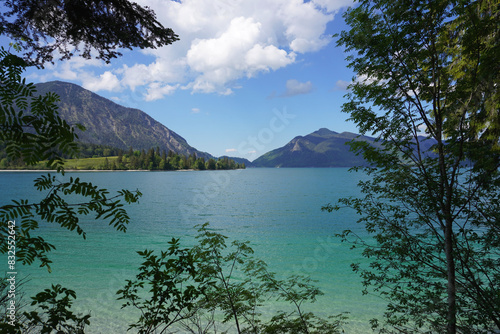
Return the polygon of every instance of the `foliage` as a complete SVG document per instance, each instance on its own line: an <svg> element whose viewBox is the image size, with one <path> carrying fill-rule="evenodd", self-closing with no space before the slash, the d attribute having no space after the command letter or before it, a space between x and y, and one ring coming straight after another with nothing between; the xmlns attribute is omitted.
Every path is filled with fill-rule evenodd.
<svg viewBox="0 0 500 334"><path fill-rule="evenodd" d="M299 318L291 318L287 312L279 311L277 315L273 316L270 322L264 325L262 329L262 334L295 334L308 333L312 334L333 333L345 333L341 328L348 318L344 313L329 317L326 319L319 318L310 312L304 314ZM307 330L303 330L305 322Z"/></svg>
<svg viewBox="0 0 500 334"><path fill-rule="evenodd" d="M159 333L173 324L189 317L196 309L196 302L206 288L207 283L204 277L199 274L195 266L196 261L193 253L188 249L180 249L179 239L174 238L169 243L168 251L161 252L160 256L154 255L153 251L147 250L137 253L145 259L140 268L140 272L137 276L137 281L128 280L125 288L116 292L121 295L120 300L126 300L122 307L132 306L141 310L141 315L137 323L131 324L129 329L137 328L139 333L154 333L161 328L165 328ZM149 282L151 296L145 300L139 297L138 292L143 289L145 282Z"/></svg>
<svg viewBox="0 0 500 334"><path fill-rule="evenodd" d="M32 306L38 306L41 310L40 312L34 311L23 313L28 321L27 325L28 330L23 333L29 332L44 333L50 334L55 330L57 333L80 334L84 333L85 326L89 324L90 314L80 316L73 313L70 309L72 305L72 299L76 299L76 293L72 290L64 288L58 285L52 285L50 289L46 289L36 295L33 299Z"/></svg>
<svg viewBox="0 0 500 334"><path fill-rule="evenodd" d="M14 39L26 52L26 58L40 65L53 61L54 54L59 54L61 60L69 59L76 53L80 52L82 57L89 59L93 56L93 50L97 53L96 58L108 61L121 55L116 49L123 48L155 48L170 44L178 40L178 36L170 29L162 26L156 19L155 13L151 9L126 0L95 1L79 0L66 1L58 0L41 1L7 0L2 5L4 12L0 13L0 24L5 30L5 34Z"/></svg>
<svg viewBox="0 0 500 334"><path fill-rule="evenodd" d="M362 134L368 133L376 135L381 148L361 142L353 142L352 147L374 166L363 170L372 178L359 184L364 198L345 198L337 205L324 207L330 211L345 206L354 208L361 216L360 221L374 239L364 239L350 231L341 233L342 239L364 247L364 255L371 260L369 267L353 264L353 269L361 275L366 286L371 287L388 300L384 332L401 332L478 333L500 327L500 147L499 85L500 71L498 60L500 30L498 2L486 0L473 2L447 1L361 1L357 7L349 9L344 16L351 30L342 32L338 44L346 47L351 68L358 74L351 86L343 110L350 114ZM374 319L374 328L381 325Z"/></svg>
<svg viewBox="0 0 500 334"><path fill-rule="evenodd" d="M97 52L96 58L109 62L113 58L119 56L118 48L153 48L170 44L178 39L171 29L164 28L156 19L153 11L126 0L96 1L64 1L58 0L40 1L8 0L3 2L0 14L0 33L15 40L10 46L17 52L24 52L24 60L2 48L0 52L0 147L5 148L5 154L0 161L3 167L10 161L30 166L46 160L48 167L64 175L63 156L74 156L77 150L75 127L84 130L80 125L70 125L59 116L57 105L59 98L54 92L36 96L35 86L21 78L22 73L28 65L42 65L51 60L57 52L62 59L68 59L77 51L83 58L90 58ZM90 183L71 178L65 182L60 182L56 176L48 174L35 180L35 187L47 194L41 201L15 200L10 204L0 206L0 253L7 253L8 223L15 227L8 240L15 243L17 260L30 265L37 257L50 270L47 253L55 247L33 233L39 228L39 220L57 224L66 229L75 230L85 238L85 233L79 224L82 216L95 213L97 219L109 219L111 224L118 230L124 231L130 219L123 207L123 203L135 203L141 195L139 191L120 190L115 196L109 196L109 192ZM90 315L78 316L70 311L72 299L76 298L75 292L54 284L51 289L47 289L34 297L33 306L37 305L42 312L32 311L23 313L30 325L43 333L50 333L55 330L59 333L80 333L88 322ZM23 325L17 321L13 326L2 317L0 325L2 329L17 331ZM5 289L1 289L0 302L5 302ZM69 199L85 199L77 203L70 203Z"/></svg>
<svg viewBox="0 0 500 334"><path fill-rule="evenodd" d="M106 145L102 145L85 143L79 142L78 145L78 153L77 158L85 158L106 157L123 155L123 151L119 149ZM75 158L74 156L64 156L68 159Z"/></svg>
<svg viewBox="0 0 500 334"><path fill-rule="evenodd" d="M16 234L17 260L29 265L37 258L41 261L41 265L50 269L47 253L55 247L45 241L42 237L32 235L39 227L39 220L55 223L66 229L75 230L85 238L85 234L79 224L81 215L96 214L96 219L110 219L110 224L119 230L124 231L129 220L120 198L127 203L137 202L141 192L133 193L127 190L120 190L116 196L109 196L109 192L90 183L71 178L68 182L59 182L55 174L36 178L34 185L38 190L46 192L45 198L38 202L31 202L27 199L15 200L10 204L0 205L0 236L0 252L7 253L8 220L16 222L17 233ZM56 168L58 172L64 174L62 153L71 155L76 153L77 145L74 141L77 137L73 127L59 117L56 104L57 96L49 93L45 95L36 97L34 85L26 82L20 77L27 64L21 59L1 49L0 54L0 78L2 82L0 86L1 111L0 116L0 143L4 146L7 157L11 159L19 159L28 165L33 165L42 160L47 160L47 167ZM78 195L90 198L89 202L75 203L68 203L67 198L72 195Z"/></svg>
<svg viewBox="0 0 500 334"><path fill-rule="evenodd" d="M21 329L27 329L26 325L27 321L26 317L21 312L17 312L18 309L21 309L27 305L24 299L25 295L22 291L24 285L28 282L26 278L13 282L10 275L5 276L0 278L0 332L5 333L21 333ZM15 303L11 304L12 298L15 298Z"/></svg>
<svg viewBox="0 0 500 334"><path fill-rule="evenodd" d="M137 202L141 194L138 190L134 193L127 190L121 190L114 196L108 196L109 192L105 189L100 189L91 183L80 181L80 179L71 177L68 182L60 182L56 176L51 174L37 178L34 184L37 189L46 193L46 197L38 203L32 203L28 199L14 200L12 204L0 206L0 218L3 222L14 221L18 227L16 233L17 260L25 264L32 264L35 259L41 260L40 266L47 266L50 271L50 261L46 255L50 250L55 249L54 245L47 243L41 236L32 236L32 232L39 228L39 221L45 221L49 223L55 223L69 230L74 230L85 238L85 233L80 224L80 216L95 213L95 219L110 219L109 224L120 231L125 231L130 218L123 207L122 199L128 204ZM2 254L7 252L7 224L3 223L0 229L4 240L0 242ZM72 195L78 195L84 198L88 198L87 202L68 203L66 198Z"/></svg>
<svg viewBox="0 0 500 334"><path fill-rule="evenodd" d="M128 153L123 156L122 161L115 169L134 169L157 170L181 170L185 169L206 170L224 170L245 168L245 164L239 164L227 158L223 158L216 161L212 158L207 161L202 157L197 157L194 153L189 156L184 155L171 151L166 152L163 150L161 152L157 146L156 150L152 148L147 151L143 150L142 151L130 149Z"/></svg>
<svg viewBox="0 0 500 334"><path fill-rule="evenodd" d="M138 201L141 193L122 190L112 197L106 189L100 189L95 185L72 178L64 182L60 181L58 176L49 174L35 179L34 186L46 195L39 202L26 199L13 200L11 204L0 205L0 252L6 254L15 245L14 259L25 264L32 264L36 258L40 261L40 266L46 266L50 272L48 253L56 247L36 234L40 226L39 222L55 223L69 230L75 230L85 238L85 233L80 224L81 217L93 213L97 219L108 219L110 225L123 232L130 219L125 211L123 202L130 204ZM63 154L71 155L76 153L77 146L74 141L77 137L74 128L59 117L56 105L58 97L51 93L35 97L34 85L26 82L20 76L26 65L23 60L2 49L0 53L0 102L0 128L0 145L5 147L6 158L20 161L24 164L32 166L45 159L47 168L55 168L59 174L64 174L64 163ZM32 311L21 315L20 290L18 284L15 297L2 287L0 298L1 305L15 301L17 315L14 322L7 317L1 317L0 326L3 330L27 333L33 330L44 333L49 333L55 329L61 332L74 333L83 332L83 328L88 322L89 315L81 317L75 315L69 310L72 303L70 298L76 298L75 293L58 285L37 295L32 305L38 305L42 312ZM69 198L83 200L73 203L69 202ZM10 228L14 229L15 233L11 233ZM65 297L58 298L59 294Z"/></svg>
<svg viewBox="0 0 500 334"><path fill-rule="evenodd" d="M135 281L128 281L124 288L118 291L120 300L126 300L122 307L135 307L141 311L141 318L130 326L137 329L141 333L164 333L173 332L181 328L192 333L206 333L217 332L220 327L238 333L338 333L346 319L343 314L338 316L332 321L317 317L311 313L305 313L302 308L304 303L315 301L317 296L322 294L309 277L293 276L283 280L277 279L275 274L267 270L267 263L252 257L253 250L247 242L234 241L228 246L226 242L227 237L208 228L208 223L198 228L197 244L190 248L180 248L179 239L172 239L168 250L157 257L151 249L139 253L145 260ZM260 312L268 300L281 300L292 305L269 319L265 319Z"/></svg>
<svg viewBox="0 0 500 334"><path fill-rule="evenodd" d="M16 56L11 54L2 48L0 52L0 107L0 144L5 147L6 156L13 160L21 160L28 165L33 165L39 161L46 160L48 168L55 168L59 171L62 170L63 162L59 152L70 155L76 152L77 147L74 141L77 137L73 127L59 117L56 104L58 97L51 93L41 96L35 97L36 89L32 83L28 83L20 76L27 66L23 60Z"/></svg>
<svg viewBox="0 0 500 334"><path fill-rule="evenodd" d="M175 170L185 169L206 170L219 170L246 169L245 163L238 163L233 160L226 157L217 159L211 158L206 161L203 157L197 158L195 154L188 156L169 151L162 150L160 154L159 148L146 150L131 150L127 153L120 149L102 145L82 143L78 143L78 151L76 156L71 156L62 152L58 152L64 159L66 169L105 170ZM34 165L26 165L23 159L10 159L0 143L0 169L22 169L43 170L50 169L46 164L39 162Z"/></svg>
<svg viewBox="0 0 500 334"><path fill-rule="evenodd" d="M25 264L32 264L36 258L50 271L48 252L56 247L36 235L40 221L57 224L66 229L75 230L85 238L85 233L80 225L81 217L95 212L96 219L108 219L110 224L118 230L124 231L130 219L125 211L123 202L129 204L137 201L141 194L137 191L120 190L115 196L110 196L106 189L100 189L95 185L72 178L65 182L59 181L59 177L49 174L35 180L35 187L46 194L39 202L26 199L13 200L11 204L1 204L0 209L0 252L5 254L9 249L7 235L11 236L9 243L15 243L16 249L15 255L16 260ZM69 124L59 116L57 107L58 95L51 93L37 96L35 86L21 77L22 73L28 65L25 61L2 48L0 54L0 146L5 149L5 156L2 160L18 161L25 165L32 166L42 161L46 161L46 166L64 175L64 155L73 156L77 151L75 127L84 130L82 126ZM88 323L89 316L79 317L70 312L71 299L76 297L74 292L56 285L36 296L33 305L38 305L42 313L35 311L24 314L22 323L18 317L13 325L5 316L1 318L1 328L11 331L27 332L27 328L40 327L43 334L57 330L69 332L82 332L84 325ZM2 289L0 301L13 300L6 291ZM14 226L15 234L9 233L8 223ZM83 200L72 204L69 198ZM16 303L16 312L20 311L22 305ZM14 49L20 51L19 45L13 45ZM9 6L14 2L7 2ZM63 298L57 297L64 294Z"/></svg>
<svg viewBox="0 0 500 334"><path fill-rule="evenodd" d="M2 310L0 317L0 331L3 333L18 333L22 334L37 333L51 333L55 330L59 333L66 333L70 334L84 333L85 326L89 324L90 314L82 315L75 314L70 310L74 299L76 298L76 293L59 285L54 285L32 297L31 305L39 307L27 312L21 312L22 309L26 307L27 303L23 300L24 294L21 287L28 282L24 279L15 282L14 290L10 290L9 286L13 283L9 281L9 275L4 278L0 279L0 307ZM11 296L15 292L15 297ZM11 303L15 300L15 304Z"/></svg>

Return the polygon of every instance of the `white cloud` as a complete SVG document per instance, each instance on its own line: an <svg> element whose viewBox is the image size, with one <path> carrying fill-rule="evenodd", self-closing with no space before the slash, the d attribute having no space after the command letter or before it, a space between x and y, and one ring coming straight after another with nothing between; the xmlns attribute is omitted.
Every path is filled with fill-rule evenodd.
<svg viewBox="0 0 500 334"><path fill-rule="evenodd" d="M289 97L303 94L307 94L311 92L313 88L313 84L309 81L305 82L300 82L297 80L293 79L286 81L286 90L284 94L282 95Z"/></svg>
<svg viewBox="0 0 500 334"><path fill-rule="evenodd" d="M348 86L353 84L360 83L368 85L375 83L376 83L380 85L386 84L387 80L381 80L374 76L369 76L365 74L361 74L363 75L356 76L353 81L338 80L335 85L336 86L332 89L335 90L348 90Z"/></svg>
<svg viewBox="0 0 500 334"><path fill-rule="evenodd" d="M343 7L346 7L352 5L353 1L351 0L312 0L313 3L320 7L326 8L326 10L330 12L334 12L337 11Z"/></svg>
<svg viewBox="0 0 500 334"><path fill-rule="evenodd" d="M349 85L353 82L349 81L341 80L338 80L335 85L334 90L340 90L345 91L347 90Z"/></svg>
<svg viewBox="0 0 500 334"><path fill-rule="evenodd" d="M326 25L329 21L333 20L333 14L326 13L316 7L314 3L310 2L305 3L301 0L288 0L281 5L277 10L277 14L283 23L285 27L284 33L291 49L296 52L302 53L316 51L323 47L331 40L330 36L324 36Z"/></svg>
<svg viewBox="0 0 500 334"><path fill-rule="evenodd" d="M233 91L227 88L227 84L244 76L250 77L261 71L275 70L294 62L296 55L271 45L263 46L259 43L262 38L262 23L258 22L253 18L237 17L232 19L226 31L216 38L194 40L186 55L188 67L199 74L192 84L193 91L206 93L217 92L224 94L229 94Z"/></svg>
<svg viewBox="0 0 500 334"><path fill-rule="evenodd" d="M231 149L226 149L225 152L227 153L234 152L238 152L238 150L233 148L229 148Z"/></svg>
<svg viewBox="0 0 500 334"><path fill-rule="evenodd" d="M152 101L164 98L166 95L170 95L173 94L176 89L179 88L179 85L173 85L163 84L158 82L154 82L148 85L147 92L144 97L146 101Z"/></svg>
<svg viewBox="0 0 500 334"><path fill-rule="evenodd" d="M194 114L199 113L200 113L201 110L198 108L192 108L191 111L191 113L196 113Z"/></svg>
<svg viewBox="0 0 500 334"><path fill-rule="evenodd" d="M236 57L250 49L258 40L261 28L261 23L257 22L252 18L238 17L231 20L228 28L219 37L207 39L197 39L193 41L190 48L187 53L187 62L191 69L200 72L211 71L223 68L228 68L235 69L242 65Z"/></svg>
<svg viewBox="0 0 500 334"><path fill-rule="evenodd" d="M138 87L146 85L154 81L168 83L176 83L182 81L184 78L185 64L185 59L172 59L166 55L163 57L159 57L153 62L147 65L139 63L129 67L126 63L122 68L115 71L120 74L122 79L122 84L133 91Z"/></svg>
<svg viewBox="0 0 500 334"><path fill-rule="evenodd" d="M136 0L141 5L154 9L158 19L164 26L172 28L179 36L180 40L163 48L143 50L131 61L129 56L119 68L108 69L102 74L82 76L82 73L89 73L88 64L99 67L105 66L103 62L84 63L79 61L71 61L62 66L57 65L53 73L60 78L78 81L85 77L87 87L95 90L128 88L133 91L141 86L147 89L146 100L155 100L172 93L178 88L204 93L232 94L239 85L238 80L245 77L250 78L266 72L275 71L295 63L301 54L317 51L331 41L330 35L326 33L326 24L334 19L334 13L342 7L351 4L351 0L257 0L250 1L224 0L182 0L178 1L156 0Z"/></svg>
<svg viewBox="0 0 500 334"><path fill-rule="evenodd" d="M115 75L109 71L107 71L96 78L89 76L85 76L83 79L83 87L89 90L94 91L99 91L103 90L110 91L117 91L121 89L121 85L119 80L116 75Z"/></svg>
<svg viewBox="0 0 500 334"><path fill-rule="evenodd" d="M276 70L289 64L293 63L295 60L296 54L292 52L288 53L284 50L278 48L273 45L269 45L264 47L260 44L256 44L245 54L245 61L248 67L247 76L251 76L255 73L259 71L263 71Z"/></svg>
<svg viewBox="0 0 500 334"><path fill-rule="evenodd" d="M58 79L72 81L82 80L84 78L90 80L91 75L87 73L86 69L90 67L102 68L103 67L111 67L100 60L92 59L84 59L84 58L75 56L66 61L44 64L46 71L41 75L35 72L32 76L34 80L38 80L41 82L52 80L55 78ZM57 59L61 56L56 52L53 58ZM99 80L97 76L94 80Z"/></svg>
<svg viewBox="0 0 500 334"><path fill-rule="evenodd" d="M379 79L375 76L369 76L365 74L360 74L362 75L356 76L355 81L356 82L358 82L369 85L374 83L381 82L383 83L384 81Z"/></svg>

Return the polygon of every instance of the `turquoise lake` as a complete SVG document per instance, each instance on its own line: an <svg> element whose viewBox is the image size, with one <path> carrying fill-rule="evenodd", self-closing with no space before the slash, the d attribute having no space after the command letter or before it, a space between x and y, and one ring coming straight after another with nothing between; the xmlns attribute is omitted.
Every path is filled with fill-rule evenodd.
<svg viewBox="0 0 500 334"><path fill-rule="evenodd" d="M141 260L135 251L147 249L166 249L168 241L173 237L181 239L181 243L188 247L196 234L195 225L209 222L211 227L233 240L250 241L256 257L266 261L270 269L279 275L306 274L318 281L317 285L324 293L316 303L302 306L304 311L311 311L323 317L349 311L346 333L369 333L369 319L381 316L385 302L373 295L362 296L362 287L359 277L351 271L350 263L365 261L358 250L350 250L349 244L343 244L334 235L345 229L352 229L363 235L363 227L356 224L357 216L349 209L331 213L321 212L321 207L342 197L360 195L356 183L366 176L341 168L319 169L300 169L252 169L229 171L133 172L68 172L61 180L75 176L113 191L125 188L131 190L139 189L143 194L140 203L126 207L132 220L126 233L115 231L104 222L89 219L82 222L88 238L84 240L74 232L67 231L52 225L42 224L41 235L57 247L50 255L53 262L51 274L35 265L24 267L17 265L18 277L28 276L29 281L23 287L28 296L57 283L75 291L78 295L73 308L79 312L91 312L91 324L87 329L87 333L124 333L137 314L121 307L121 302L116 300L116 291L124 286L126 279L133 279ZM33 188L33 181L41 172L1 172L0 177L0 206L13 199L40 198L44 195ZM6 260L3 256L4 272L8 272ZM267 311L272 312L273 304Z"/></svg>

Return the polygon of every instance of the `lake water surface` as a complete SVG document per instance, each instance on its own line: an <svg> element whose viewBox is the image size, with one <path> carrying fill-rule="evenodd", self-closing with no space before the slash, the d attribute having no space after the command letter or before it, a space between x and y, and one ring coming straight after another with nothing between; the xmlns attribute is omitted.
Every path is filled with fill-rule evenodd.
<svg viewBox="0 0 500 334"><path fill-rule="evenodd" d="M168 241L173 237L181 239L181 244L190 245L196 232L195 225L209 222L211 227L233 240L250 241L256 256L267 262L270 269L280 275L309 274L325 294L314 304L304 306L304 310L324 317L344 312L350 312L346 333L365 333L369 331L369 319L380 316L384 303L375 296L362 296L360 279L350 269L350 263L364 261L357 251L353 251L333 235L347 228L363 231L356 223L357 216L349 209L331 213L322 212L321 207L342 197L359 195L356 183L365 176L342 168L312 169L252 169L229 171L139 172L69 172L62 178L77 177L113 191L125 188L131 190L138 189L144 194L139 203L126 208L132 220L126 233L116 232L105 223L92 220L83 222L87 235L86 241L72 232L46 224L41 226L41 234L58 248L50 254L53 261L51 274L35 265L18 268L19 275L29 275L30 281L23 287L29 296L57 283L76 291L78 297L73 307L80 312L91 311L91 324L87 333L124 333L136 315L130 311L120 309L121 302L116 300L116 291L124 286L126 279L133 279L141 260L135 251L147 249L166 249ZM0 177L0 206L14 199L43 197L31 185L40 172L1 172Z"/></svg>

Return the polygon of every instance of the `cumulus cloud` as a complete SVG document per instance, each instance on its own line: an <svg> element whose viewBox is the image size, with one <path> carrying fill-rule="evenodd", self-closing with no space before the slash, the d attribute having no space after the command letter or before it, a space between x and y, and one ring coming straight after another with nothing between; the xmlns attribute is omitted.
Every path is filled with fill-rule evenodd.
<svg viewBox="0 0 500 334"><path fill-rule="evenodd" d="M258 43L251 48L245 55L245 61L248 67L247 76L251 76L259 71L263 71L276 70L289 64L293 63L295 60L296 54L293 52L288 53L284 50L278 48L273 45L269 45L264 47Z"/></svg>
<svg viewBox="0 0 500 334"><path fill-rule="evenodd" d="M307 94L311 92L313 88L313 84L309 81L305 82L300 82L297 80L293 79L286 81L286 90L283 96L289 97L303 94Z"/></svg>
<svg viewBox="0 0 500 334"><path fill-rule="evenodd" d="M42 82L52 80L55 78L59 79L72 81L73 80L83 80L84 77L88 80L100 80L99 75L95 76L87 73L86 69L90 67L95 68L111 67L100 60L92 59L85 59L81 57L72 57L72 58L63 62L57 62L53 64L45 64L46 71L41 75L36 73L32 74L33 78ZM60 57L59 53L55 52L54 58L58 58Z"/></svg>
<svg viewBox="0 0 500 334"><path fill-rule="evenodd" d="M216 38L202 39L194 39L186 56L187 64L191 70L199 73L191 87L195 92L230 94L232 90L227 88L227 84L244 76L251 77L262 71L276 70L294 62L296 55L292 52L288 52L273 45L265 46L259 43L262 38L262 23L257 21L253 18L237 17L231 20L227 29Z"/></svg>
<svg viewBox="0 0 500 334"><path fill-rule="evenodd" d="M133 91L139 87L147 89L146 100L155 100L172 93L179 88L204 93L232 94L238 86L238 79L255 77L264 73L278 70L296 62L300 54L318 51L332 40L326 32L326 24L333 20L335 12L344 6L351 4L353 0L261 0L245 1L223 0L183 0L179 1L153 0L135 0L141 5L150 7L156 12L157 18L162 24L173 29L181 39L171 45L156 49L144 50L134 63L129 59L121 66L87 79L87 87L91 87L95 90L110 89L129 89ZM84 69L79 63L70 68L60 68L59 75L78 80Z"/></svg>
<svg viewBox="0 0 500 334"><path fill-rule="evenodd" d="M94 91L99 91L103 90L108 91L117 91L121 89L121 85L119 80L116 75L115 75L109 71L107 71L96 78L89 76L85 76L83 79L83 87L89 90Z"/></svg>
<svg viewBox="0 0 500 334"><path fill-rule="evenodd" d="M145 100L148 101L152 101L164 98L167 95L171 95L178 87L179 89L179 85L173 85L163 84L158 82L154 82L148 85L147 91L145 95Z"/></svg>

